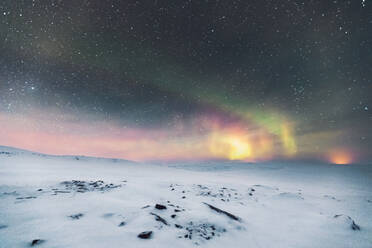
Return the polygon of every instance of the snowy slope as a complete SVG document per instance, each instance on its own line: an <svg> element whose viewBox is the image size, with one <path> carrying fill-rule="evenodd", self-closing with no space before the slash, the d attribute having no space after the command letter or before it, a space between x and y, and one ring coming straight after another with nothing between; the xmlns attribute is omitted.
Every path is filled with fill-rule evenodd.
<svg viewBox="0 0 372 248"><path fill-rule="evenodd" d="M34 247L152 247L247 247L282 248L295 247L353 247L372 248L372 165L350 165L346 166L318 164L268 163L264 164L226 163L179 164L163 165L138 164L120 160L79 157L48 156L0 146L0 247L29 247L34 240ZM138 239L138 234L145 231L152 231L150 239Z"/></svg>

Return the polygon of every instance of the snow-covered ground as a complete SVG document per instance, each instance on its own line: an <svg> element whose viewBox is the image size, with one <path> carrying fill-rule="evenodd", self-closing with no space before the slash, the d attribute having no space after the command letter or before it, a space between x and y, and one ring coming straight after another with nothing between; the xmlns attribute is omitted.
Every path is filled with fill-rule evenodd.
<svg viewBox="0 0 372 248"><path fill-rule="evenodd" d="M0 248L27 247L90 247L134 247L241 247L276 248L303 247L372 248L372 165L343 165L276 163L255 164L239 163L216 163L157 165L132 163L128 161L68 156L63 157L43 155L0 146ZM137 236L144 231L152 232L149 239L142 239Z"/></svg>

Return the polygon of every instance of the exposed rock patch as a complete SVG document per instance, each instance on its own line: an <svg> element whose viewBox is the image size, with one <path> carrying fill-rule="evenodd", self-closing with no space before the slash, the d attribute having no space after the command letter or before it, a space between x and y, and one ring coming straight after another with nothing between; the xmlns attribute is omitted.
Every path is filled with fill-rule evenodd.
<svg viewBox="0 0 372 248"><path fill-rule="evenodd" d="M77 180L73 180L71 181L67 181L61 182L61 185L64 186L64 190L58 189L53 189L55 193L64 193L77 192L82 193L94 191L98 191L103 192L111 190L123 186L120 184L116 184L116 185L112 183L107 184L103 181L102 180L94 181L88 181L90 182Z"/></svg>
<svg viewBox="0 0 372 248"><path fill-rule="evenodd" d="M337 214L333 216L335 217L333 218L339 218L337 219L343 218L345 222L349 224L351 229L355 231L357 231L361 229L359 225L357 225L353 219L349 216L341 214Z"/></svg>
<svg viewBox="0 0 372 248"><path fill-rule="evenodd" d="M158 215L154 213L150 213L150 214L155 216L155 220L160 222L164 224L165 225L169 225L167 221L165 219Z"/></svg>
<svg viewBox="0 0 372 248"><path fill-rule="evenodd" d="M83 217L84 215L81 213L77 213L79 214L70 215L69 217L72 219L77 220Z"/></svg>
<svg viewBox="0 0 372 248"><path fill-rule="evenodd" d="M143 231L145 232L141 232L140 235L139 233L137 237L141 239L150 239L152 236L153 232L151 231Z"/></svg>
<svg viewBox="0 0 372 248"><path fill-rule="evenodd" d="M233 220L241 222L241 218L234 215L228 212L218 208L214 206L204 202L202 202L206 205L211 209L217 212L225 215L231 219L233 219Z"/></svg>
<svg viewBox="0 0 372 248"><path fill-rule="evenodd" d="M163 210L167 209L167 207L161 204L157 204L156 203L155 208L159 210Z"/></svg>
<svg viewBox="0 0 372 248"><path fill-rule="evenodd" d="M39 239L36 239L32 240L32 241L30 245L31 246L36 246L41 244L45 242L45 240Z"/></svg>

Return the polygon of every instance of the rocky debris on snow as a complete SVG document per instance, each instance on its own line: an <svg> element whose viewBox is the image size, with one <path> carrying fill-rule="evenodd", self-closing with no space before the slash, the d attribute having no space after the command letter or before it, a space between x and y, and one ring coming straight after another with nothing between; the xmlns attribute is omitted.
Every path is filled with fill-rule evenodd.
<svg viewBox="0 0 372 248"><path fill-rule="evenodd" d="M167 207L161 204L157 204L156 203L155 208L159 210L163 210L167 209Z"/></svg>
<svg viewBox="0 0 372 248"><path fill-rule="evenodd" d="M186 199L187 197L187 193L191 192L193 194L196 196L199 196L215 198L225 202L229 202L233 200L239 200L243 199L243 197L237 190L232 188L222 187L218 188L199 184L193 184L189 190L184 188L186 187L185 186L176 184L172 184L168 187L170 187L171 191L173 191L181 193L181 199Z"/></svg>
<svg viewBox="0 0 372 248"><path fill-rule="evenodd" d="M70 215L69 217L72 219L77 220L83 217L84 215L81 213L77 213L79 214Z"/></svg>
<svg viewBox="0 0 372 248"><path fill-rule="evenodd" d="M74 180L70 181L65 181L60 183L66 188L64 190L58 189L53 189L55 193L70 193L70 191L74 192L85 193L85 192L98 191L103 192L111 190L122 186L123 185L119 184L116 185L112 183L108 184L105 184L105 182L101 180L95 181L87 181Z"/></svg>
<svg viewBox="0 0 372 248"><path fill-rule="evenodd" d="M249 188L249 193L248 194L249 196L253 196L253 195L256 190L253 188Z"/></svg>
<svg viewBox="0 0 372 248"><path fill-rule="evenodd" d="M175 227L181 229L183 228L183 226L179 224L175 224Z"/></svg>
<svg viewBox="0 0 372 248"><path fill-rule="evenodd" d="M225 202L229 202L232 200L241 200L243 196L239 193L238 193L236 189L224 187L219 188L215 189L204 185L199 184L197 185L193 185L193 189L197 191L196 195L200 196L217 198Z"/></svg>
<svg viewBox="0 0 372 248"><path fill-rule="evenodd" d="M25 197L18 197L15 199L20 200L33 199L34 199L38 198L34 196L29 196Z"/></svg>
<svg viewBox="0 0 372 248"><path fill-rule="evenodd" d="M153 232L151 231L143 231L145 232L141 232L140 235L139 233L137 237L141 239L150 239L152 236Z"/></svg>
<svg viewBox="0 0 372 248"><path fill-rule="evenodd" d="M334 200L339 202L342 201L333 196L329 195L325 195L322 197Z"/></svg>
<svg viewBox="0 0 372 248"><path fill-rule="evenodd" d="M214 206L204 202L202 202L206 205L211 209L217 212L225 215L231 219L233 219L233 220L241 222L241 218L234 215L226 211L220 209Z"/></svg>
<svg viewBox="0 0 372 248"><path fill-rule="evenodd" d="M197 242L194 244L198 244L198 241L209 240L217 236L218 236L222 235L220 234L226 232L225 228L218 227L214 224L206 223L202 223L196 224L191 221L183 228L180 224L178 228L186 230L185 231L185 232L182 236L178 236L179 238L183 238L191 240L195 240Z"/></svg>
<svg viewBox="0 0 372 248"><path fill-rule="evenodd" d="M170 214L170 218L167 219L154 212L150 212L149 214L154 216L155 220L171 228L178 230L178 238L184 238L182 239L192 240L196 245L219 236L227 230L221 227L217 227L217 225L212 223L207 223L200 221L179 222L176 214ZM170 208L174 210L174 212L179 213L186 210L176 204L172 204L168 199L167 203L167 207L165 209L165 205L156 204L154 208L163 211ZM217 208L209 204L205 203L208 206L215 211L223 214L234 220L240 221L240 218L225 211ZM158 228L161 229L162 225Z"/></svg>
<svg viewBox="0 0 372 248"><path fill-rule="evenodd" d="M165 225L169 225L167 221L163 218L160 216L156 214L151 212L150 214L155 216L155 220L161 222Z"/></svg>
<svg viewBox="0 0 372 248"><path fill-rule="evenodd" d="M355 222L350 216L342 214L338 214L334 215L334 218L343 218L345 222L347 222L350 226L351 229L355 231L356 231L360 230L360 226L355 223Z"/></svg>
<svg viewBox="0 0 372 248"><path fill-rule="evenodd" d="M178 212L185 211L185 209L180 207L179 205L172 204L168 201L169 202L168 205L170 207L174 208L174 212Z"/></svg>
<svg viewBox="0 0 372 248"><path fill-rule="evenodd" d="M30 245L31 246L36 246L41 244L45 242L45 240L39 239L36 239L32 240L32 241Z"/></svg>

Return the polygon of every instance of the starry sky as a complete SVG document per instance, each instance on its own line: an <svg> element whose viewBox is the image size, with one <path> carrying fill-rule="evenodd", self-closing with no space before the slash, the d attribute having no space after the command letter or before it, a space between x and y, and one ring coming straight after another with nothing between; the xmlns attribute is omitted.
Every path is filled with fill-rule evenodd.
<svg viewBox="0 0 372 248"><path fill-rule="evenodd" d="M64 0L3 0L0 4L0 145L13 146L45 153L83 155L121 158L139 161L240 160L254 162L272 160L317 160L334 163L372 161L372 1L282 0L199 0L174 1L166 0L137 1L93 0L70 1Z"/></svg>

